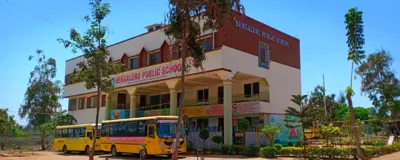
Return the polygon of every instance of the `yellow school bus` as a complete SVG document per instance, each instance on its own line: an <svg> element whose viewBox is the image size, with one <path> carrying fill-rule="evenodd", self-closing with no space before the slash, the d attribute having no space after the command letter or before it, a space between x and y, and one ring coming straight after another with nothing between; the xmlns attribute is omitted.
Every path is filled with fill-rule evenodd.
<svg viewBox="0 0 400 160"><path fill-rule="evenodd" d="M315 120L314 122L313 120L312 125L310 128L305 128L304 131L305 133L304 134L307 139L316 139L321 137L320 128L317 128Z"/></svg>
<svg viewBox="0 0 400 160"><path fill-rule="evenodd" d="M175 131L177 126L178 118L177 116L154 116L152 117L147 117L112 120L107 120L102 122L102 132L100 140L101 142L101 149L106 152L111 152L112 156L117 156L123 153L139 153L143 159L150 155L166 155L170 157L172 154L172 145L175 139ZM178 151L179 153L186 152L186 139L183 124L181 127L181 131Z"/></svg>
<svg viewBox="0 0 400 160"><path fill-rule="evenodd" d="M75 125L57 126L54 141L54 148L59 151L62 151L66 154L71 152L72 151L78 151L80 152L89 154L92 144L93 135L95 127L95 124L78 124L80 125ZM96 143L95 151L100 151L99 138L100 140L100 130L99 128L97 134L98 132Z"/></svg>

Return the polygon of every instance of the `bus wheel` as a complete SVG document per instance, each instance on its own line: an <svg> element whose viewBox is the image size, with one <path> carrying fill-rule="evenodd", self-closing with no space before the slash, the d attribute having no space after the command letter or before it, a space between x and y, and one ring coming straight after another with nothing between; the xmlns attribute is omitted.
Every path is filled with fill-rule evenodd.
<svg viewBox="0 0 400 160"><path fill-rule="evenodd" d="M86 146L85 148L85 152L88 156L89 154L90 156L91 150L89 146Z"/></svg>
<svg viewBox="0 0 400 160"><path fill-rule="evenodd" d="M63 147L63 153L66 154L71 153L67 150L67 146L65 144Z"/></svg>
<svg viewBox="0 0 400 160"><path fill-rule="evenodd" d="M117 150L115 146L112 146L111 151L112 156L115 157L119 155L119 152L118 154Z"/></svg>
<svg viewBox="0 0 400 160"><path fill-rule="evenodd" d="M142 149L141 151L140 149L140 155L141 159L146 159L147 157L147 153L146 149Z"/></svg>

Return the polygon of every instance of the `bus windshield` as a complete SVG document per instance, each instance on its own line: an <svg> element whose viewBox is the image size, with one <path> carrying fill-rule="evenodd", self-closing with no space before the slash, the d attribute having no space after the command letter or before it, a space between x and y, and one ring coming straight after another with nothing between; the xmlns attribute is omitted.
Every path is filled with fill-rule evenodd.
<svg viewBox="0 0 400 160"><path fill-rule="evenodd" d="M176 121L174 122L165 122L157 123L157 134L159 138L176 138L175 135L176 123L177 125ZM181 127L180 137L183 138L184 138L185 134L185 131L183 125Z"/></svg>

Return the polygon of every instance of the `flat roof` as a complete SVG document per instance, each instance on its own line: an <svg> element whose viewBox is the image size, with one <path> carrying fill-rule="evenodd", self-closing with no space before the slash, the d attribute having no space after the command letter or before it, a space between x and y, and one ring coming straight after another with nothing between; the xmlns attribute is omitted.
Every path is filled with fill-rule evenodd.
<svg viewBox="0 0 400 160"><path fill-rule="evenodd" d="M88 127L92 126L93 126L94 128L95 124L78 124L74 125L71 125L57 126L56 129L73 128L87 127L90 126Z"/></svg>
<svg viewBox="0 0 400 160"><path fill-rule="evenodd" d="M102 123L120 122L131 121L147 120L156 119L178 119L178 116L151 116L147 117L133 118L122 119L110 120L103 120Z"/></svg>

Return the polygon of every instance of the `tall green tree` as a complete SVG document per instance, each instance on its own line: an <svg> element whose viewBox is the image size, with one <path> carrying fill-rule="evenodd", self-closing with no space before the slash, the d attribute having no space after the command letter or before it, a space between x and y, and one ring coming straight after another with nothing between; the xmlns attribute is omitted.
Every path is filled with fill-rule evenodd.
<svg viewBox="0 0 400 160"><path fill-rule="evenodd" d="M288 107L285 111L287 115L295 116L300 118L300 122L303 127L303 131L304 149L304 157L307 157L306 145L307 145L305 134L305 125L308 120L307 119L309 116L309 109L312 108L305 105L305 100L307 99L307 95L292 95L292 97L291 101L300 107L299 110L295 108L291 107ZM285 119L287 125L293 124L292 121ZM291 128L297 126L287 126Z"/></svg>
<svg viewBox="0 0 400 160"><path fill-rule="evenodd" d="M381 120L386 121L390 118L393 119L399 119L400 117L399 110L400 112L400 84L398 79L395 75L392 65L393 63L393 59L387 50L380 50L376 52L371 54L369 54L365 62L361 63L356 72L361 78L362 84L361 91L367 95L372 102L374 106L377 110L377 115ZM400 132L399 127L397 123L394 124L398 132ZM390 111L390 115L386 114Z"/></svg>
<svg viewBox="0 0 400 160"><path fill-rule="evenodd" d="M4 150L4 147L8 137L10 137L12 133L12 123L10 123L9 118L10 116L8 114L8 109L0 109L0 142L1 150Z"/></svg>
<svg viewBox="0 0 400 160"><path fill-rule="evenodd" d="M348 60L352 62L351 71L350 82L350 86L346 90L346 98L348 101L348 105L350 110L351 120L355 137L355 141L357 148L357 154L359 158L364 159L361 149L360 142L360 138L358 133L359 131L356 122L355 116L352 99L354 92L352 88L352 82L353 78L354 66L360 64L365 57L365 51L363 50L363 46L365 43L363 31L363 21L362 16L363 12L358 10L357 8L351 8L345 15L345 20L347 32L346 35L348 38L347 42L348 48Z"/></svg>
<svg viewBox="0 0 400 160"><path fill-rule="evenodd" d="M31 125L37 129L41 130L42 134L41 141L42 149L45 150L45 140L46 130L40 126L50 120L52 114L57 111L61 109L61 104L59 103L59 99L61 96L61 82L52 80L55 78L57 69L56 68L56 60L52 58L48 58L44 55L42 50L36 50L36 56L30 56L29 59L30 61L35 60L37 64L35 66L33 70L30 75L27 91L25 93L24 101L19 110L19 116L22 118L27 118L30 125Z"/></svg>
<svg viewBox="0 0 400 160"><path fill-rule="evenodd" d="M222 28L232 20L234 10L239 12L244 11L244 7L240 4L240 0L222 0L214 1L192 0L169 0L169 10L166 19L169 26L165 28L165 34L175 41L172 53L176 53L180 55L182 66L180 84L182 93L185 92L185 74L191 66L198 68L202 68L202 64L205 59L204 51L197 39L203 31L212 30L217 30ZM172 159L176 160L178 156L178 143L175 143ZM180 129L181 125L177 125L176 136L176 142L179 142L180 136ZM181 111L179 110L178 120L178 124L182 123ZM180 106L184 106L184 94L182 94L181 97ZM190 62L186 60L189 56L193 57ZM202 27L200 23L200 20L205 20Z"/></svg>
<svg viewBox="0 0 400 160"><path fill-rule="evenodd" d="M91 8L91 15L84 17L85 21L90 24L90 28L82 35L77 31L75 29L71 29L70 36L70 40L58 39L59 42L63 44L65 48L71 48L72 52L76 53L79 49L83 54L84 58L86 59L86 63L83 62L78 64L78 67L82 70L72 76L72 81L76 81L80 80L84 81L87 89L97 88L97 107L96 112L95 127L98 128L98 121L99 111L101 100L100 96L102 92L108 92L114 89L114 86L111 81L110 75L118 72L120 68L118 65L108 62L110 54L107 48L107 42L105 36L107 32L107 27L103 25L103 21L110 12L110 7L109 3L103 3L102 0L91 0L89 4L90 4ZM93 139L92 151L88 159L93 159L94 151L94 147L96 143L96 139ZM94 133L94 138L98 134L96 129Z"/></svg>

